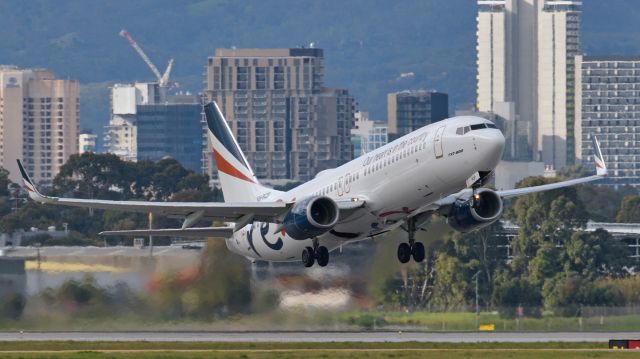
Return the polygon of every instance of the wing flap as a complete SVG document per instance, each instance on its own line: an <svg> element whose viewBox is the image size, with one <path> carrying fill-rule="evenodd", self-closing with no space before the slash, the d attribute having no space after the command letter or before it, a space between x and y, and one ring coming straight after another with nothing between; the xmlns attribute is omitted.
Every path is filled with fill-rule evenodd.
<svg viewBox="0 0 640 359"><path fill-rule="evenodd" d="M201 227L199 228L171 229L155 229L127 230L105 231L99 233L99 235L108 236L120 235L121 236L161 236L184 237L230 237L233 233L233 227Z"/></svg>

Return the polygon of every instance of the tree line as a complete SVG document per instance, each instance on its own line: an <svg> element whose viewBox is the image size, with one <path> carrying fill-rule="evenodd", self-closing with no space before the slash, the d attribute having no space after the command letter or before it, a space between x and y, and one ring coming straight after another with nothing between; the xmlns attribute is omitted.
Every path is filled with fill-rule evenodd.
<svg viewBox="0 0 640 359"><path fill-rule="evenodd" d="M55 196L94 199L164 201L189 201L198 202L222 200L222 192L217 188L210 188L208 176L186 169L176 159L166 158L156 162L150 161L127 162L112 154L85 153L71 156L54 179L52 187L43 189L45 194ZM102 244L105 239L98 237L97 233L104 230L148 228L148 216L143 213L133 213L105 210L95 210L58 206L45 206L29 201L22 201L22 207L17 210L11 211L11 204L15 201L9 191L1 192L6 189L9 183L7 170L1 170L0 178L0 232L11 233L20 230L29 230L32 226L43 230L52 225L61 228L65 222L70 231L68 238L61 239L41 238L37 240L76 245L96 243ZM177 220L155 215L153 221L156 228L167 228L180 226ZM132 241L130 239L114 237L106 239L112 242Z"/></svg>
<svg viewBox="0 0 640 359"><path fill-rule="evenodd" d="M379 304L396 308L444 310L455 310L473 308L475 300L475 282L478 281L479 306L486 309L499 309L504 315L513 316L517 313L540 316L546 313L577 315L583 306L616 306L640 304L640 279L633 274L638 262L632 258L627 244L603 230L588 232L583 229L589 219L609 222L640 223L640 197L634 189L625 189L617 192L609 188L590 185L583 185L559 190L532 194L511 200L506 204L504 218L519 226L517 235L509 243L504 236L504 230L500 221L480 231L463 234L444 229L444 220L436 218L420 239L426 243L428 255L424 263L401 266L383 276L384 280L372 280ZM532 176L522 181L517 186L524 187L544 184L559 180ZM392 248L383 244L378 249L388 253ZM508 257L506 244L510 245Z"/></svg>

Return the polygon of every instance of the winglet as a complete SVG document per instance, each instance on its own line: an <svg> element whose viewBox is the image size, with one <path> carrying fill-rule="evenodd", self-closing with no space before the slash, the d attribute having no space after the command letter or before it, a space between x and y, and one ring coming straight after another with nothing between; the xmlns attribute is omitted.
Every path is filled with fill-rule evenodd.
<svg viewBox="0 0 640 359"><path fill-rule="evenodd" d="M33 182L28 175L23 165L19 159L17 159L17 163L24 183L24 187L28 194L31 199L37 202L44 203L49 202L52 198L43 195L38 191Z"/></svg>
<svg viewBox="0 0 640 359"><path fill-rule="evenodd" d="M601 151L599 142L596 136L592 136L594 151L594 158L596 170L596 174L603 177L608 175L608 173L605 161Z"/></svg>

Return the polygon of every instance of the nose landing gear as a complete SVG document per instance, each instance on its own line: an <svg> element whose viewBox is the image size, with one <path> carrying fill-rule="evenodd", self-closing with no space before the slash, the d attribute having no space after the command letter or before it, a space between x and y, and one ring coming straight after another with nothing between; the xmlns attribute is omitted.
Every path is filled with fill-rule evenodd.
<svg viewBox="0 0 640 359"><path fill-rule="evenodd" d="M414 218L410 218L407 222L408 228L407 227L408 237L408 243L401 243L398 247L397 254L398 260L402 263L407 263L413 256L414 261L418 263L422 262L425 258L425 250L424 245L420 242L415 242L415 238L416 226Z"/></svg>
<svg viewBox="0 0 640 359"><path fill-rule="evenodd" d="M328 249L324 246L319 246L317 239L314 239L313 243L313 247L305 247L302 253L302 261L305 267L309 267L313 266L316 260L319 266L324 267L328 264L329 260L329 253Z"/></svg>

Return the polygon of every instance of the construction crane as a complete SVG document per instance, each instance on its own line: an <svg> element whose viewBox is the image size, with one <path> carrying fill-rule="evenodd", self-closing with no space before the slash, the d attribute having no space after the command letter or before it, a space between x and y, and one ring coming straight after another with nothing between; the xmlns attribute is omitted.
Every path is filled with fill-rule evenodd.
<svg viewBox="0 0 640 359"><path fill-rule="evenodd" d="M168 65L164 73L165 74L161 74L157 68L150 59L135 41L132 37L125 29L120 31L119 35L126 39L128 42L139 55L147 65L156 77L160 87L167 87L170 85L169 78L172 69L173 63L173 59L169 59Z"/></svg>

